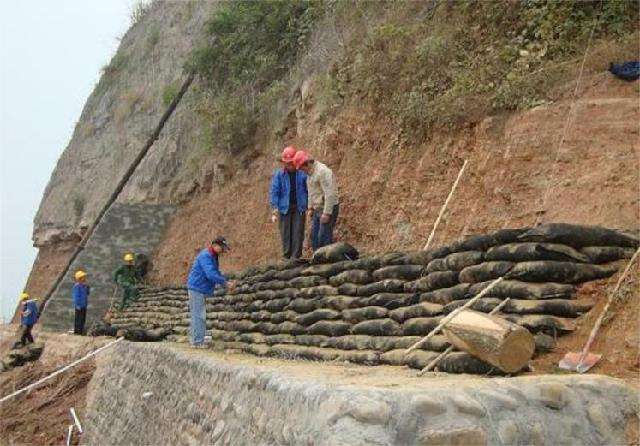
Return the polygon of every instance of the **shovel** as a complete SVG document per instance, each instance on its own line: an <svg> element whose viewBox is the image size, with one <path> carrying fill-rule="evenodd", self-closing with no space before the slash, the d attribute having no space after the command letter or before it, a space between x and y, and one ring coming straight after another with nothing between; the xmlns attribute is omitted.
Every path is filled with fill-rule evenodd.
<svg viewBox="0 0 640 446"><path fill-rule="evenodd" d="M630 270L632 265L640 252L639 248L632 257L609 296L607 302L591 332L588 340L581 352L568 352L559 363L559 367L565 370L574 371L580 373L584 373L591 369L601 359L602 355L598 354L589 353L589 350L594 340L613 301L615 296L621 285L624 279Z"/></svg>

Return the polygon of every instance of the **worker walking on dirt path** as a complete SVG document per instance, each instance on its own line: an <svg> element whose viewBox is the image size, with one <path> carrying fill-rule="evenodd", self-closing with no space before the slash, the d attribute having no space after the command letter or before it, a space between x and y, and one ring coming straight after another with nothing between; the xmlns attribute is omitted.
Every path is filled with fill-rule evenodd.
<svg viewBox="0 0 640 446"><path fill-rule="evenodd" d="M79 335L83 335L85 326L88 303L88 297L90 293L90 288L86 282L86 278L87 274L83 270L78 270L74 275L75 283L72 289L72 295L75 312L74 325L74 334Z"/></svg>
<svg viewBox="0 0 640 446"><path fill-rule="evenodd" d="M307 175L294 167L294 157L297 151L293 146L288 146L283 151L281 156L282 168L275 171L272 177L270 188L270 203L272 210L272 223L278 221L281 238L283 257L287 259L297 259L301 257L303 248L306 216L308 202L307 181Z"/></svg>
<svg viewBox="0 0 640 446"><path fill-rule="evenodd" d="M311 243L314 251L319 248L333 243L333 233L337 220L339 212L338 191L337 183L331 169L324 164L314 159L307 153L303 151L298 151L294 158L295 168L304 171L307 175L307 184L309 196L309 210L312 215Z"/></svg>
<svg viewBox="0 0 640 446"><path fill-rule="evenodd" d="M29 343L33 343L34 341L32 334L32 328L36 323L39 316L38 312L37 299L31 299L28 293L24 292L20 295L21 307L21 330L20 345L25 346Z"/></svg>
<svg viewBox="0 0 640 446"><path fill-rule="evenodd" d="M196 257L193 263L188 277L187 284L189 299L189 306L191 317L190 329L191 339L191 345L197 348L205 348L204 340L206 327L206 306L205 299L212 296L215 286L225 286L231 291L235 286L235 281L227 281L226 277L222 275L219 269L219 256L229 251L230 247L224 237L218 237L213 240L208 248L202 250Z"/></svg>
<svg viewBox="0 0 640 446"><path fill-rule="evenodd" d="M138 279L138 273L135 266L135 258L133 254L129 253L124 255L124 264L119 267L114 273L114 280L120 289L121 297L120 309L122 309L131 301L137 299L138 293L136 286Z"/></svg>

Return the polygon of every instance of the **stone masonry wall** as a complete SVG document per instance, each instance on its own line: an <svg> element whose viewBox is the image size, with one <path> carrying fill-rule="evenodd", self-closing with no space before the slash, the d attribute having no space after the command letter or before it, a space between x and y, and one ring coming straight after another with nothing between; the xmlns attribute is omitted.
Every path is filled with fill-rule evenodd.
<svg viewBox="0 0 640 446"><path fill-rule="evenodd" d="M91 288L87 318L87 327L105 315L114 294L113 272L122 262L123 255L128 252L141 253L149 256L160 241L166 225L175 208L167 205L127 204L116 203L107 213L92 235L85 248L77 257L61 283L50 298L40 321L45 329L56 331L65 331L73 328L74 310L71 297L74 271L81 269L88 273L88 282Z"/></svg>
<svg viewBox="0 0 640 446"><path fill-rule="evenodd" d="M603 228L558 224L550 224L534 228L500 230L491 234L472 237L435 250L367 256L356 260L341 260L339 245L326 248L331 263L307 264L289 262L249 269L237 275L239 286L231 293L219 288L207 302L207 330L218 347L235 349L263 356L293 357L317 360L346 360L357 363L403 365L421 369L450 345L442 334L435 336L420 349L406 356L403 351L434 329L444 316L465 303L498 277L507 278L471 308L488 313L506 298L511 299L502 310L501 317L527 328L535 335L537 352L548 351L554 347L556 337L574 330L573 319L590 310L595 302L576 299L576 285L585 282L609 277L619 270L619 260L631 257L639 242L635 237ZM186 340L190 320L186 288L146 288L136 303L115 315L111 322L114 327L172 328L174 340ZM452 352L439 362L439 370L454 373L498 373L493 367L463 352Z"/></svg>
<svg viewBox="0 0 640 446"><path fill-rule="evenodd" d="M621 381L601 376L548 376L484 379L413 379L393 387L388 381L378 386L348 384L330 373L311 380L306 374L295 374L285 366L234 364L233 360L219 360L209 354L176 348L166 344L135 344L123 342L97 359L97 368L88 390L87 412L83 422L85 433L83 443L88 445L191 444L242 445L256 444L311 445L517 445L625 445L625 429L638 413L638 392Z"/></svg>

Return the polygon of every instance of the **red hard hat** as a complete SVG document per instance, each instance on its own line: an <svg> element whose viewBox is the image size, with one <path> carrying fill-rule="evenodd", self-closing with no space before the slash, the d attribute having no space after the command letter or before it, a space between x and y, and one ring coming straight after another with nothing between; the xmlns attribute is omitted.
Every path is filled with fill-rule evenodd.
<svg viewBox="0 0 640 446"><path fill-rule="evenodd" d="M302 166L304 164L311 159L310 155L306 152L302 150L299 150L295 155L293 159L294 164L296 168L296 169L300 169Z"/></svg>
<svg viewBox="0 0 640 446"><path fill-rule="evenodd" d="M283 150L281 158L282 162L287 163L293 162L295 156L297 152L296 148L292 146L288 146Z"/></svg>

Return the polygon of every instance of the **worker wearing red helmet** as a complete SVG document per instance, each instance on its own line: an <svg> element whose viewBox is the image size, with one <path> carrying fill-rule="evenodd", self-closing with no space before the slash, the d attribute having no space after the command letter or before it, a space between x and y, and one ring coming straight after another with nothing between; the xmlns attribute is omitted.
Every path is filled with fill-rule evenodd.
<svg viewBox="0 0 640 446"><path fill-rule="evenodd" d="M309 196L309 210L312 215L312 223L311 240L313 251L323 246L333 243L333 232L339 214L338 191L337 183L331 169L324 164L314 159L307 153L303 151L298 151L294 157L294 162L296 169L301 170L307 174L307 184Z"/></svg>
<svg viewBox="0 0 640 446"><path fill-rule="evenodd" d="M303 246L307 205L308 207L307 177L305 173L296 169L294 165L294 158L297 151L294 146L288 146L283 150L280 160L282 164L282 168L275 171L272 178L270 188L270 203L272 210L272 223L278 221L281 238L283 255L285 259L292 258L301 258Z"/></svg>

